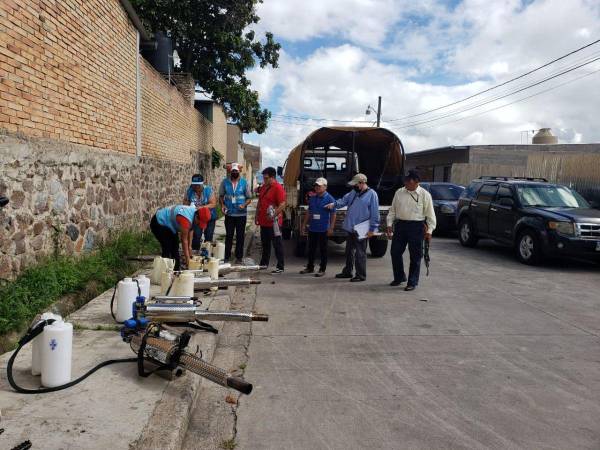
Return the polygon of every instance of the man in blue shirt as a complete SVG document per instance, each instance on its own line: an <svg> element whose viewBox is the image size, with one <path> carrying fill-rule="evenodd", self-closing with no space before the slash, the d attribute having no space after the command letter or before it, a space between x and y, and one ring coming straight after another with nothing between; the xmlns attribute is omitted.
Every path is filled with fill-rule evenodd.
<svg viewBox="0 0 600 450"><path fill-rule="evenodd" d="M314 263L317 245L319 246L320 258L320 264L319 271L314 275L321 278L325 274L327 263L327 246L328 236L332 234L335 223L336 217L335 209L330 210L325 206L336 201L327 191L327 180L324 178L319 178L315 181L314 190L314 194L310 195L307 214L304 217L301 229L301 232L304 236L308 227L308 260L306 268L300 271L301 274L314 273Z"/></svg>
<svg viewBox="0 0 600 450"><path fill-rule="evenodd" d="M335 278L349 278L353 282L366 281L366 251L368 238L372 237L379 228L379 203L377 193L368 187L366 174L358 173L348 183L353 189L342 198L326 206L329 209L348 207L343 225L343 229L348 233L346 244L346 263L341 273L337 274ZM354 267L356 268L356 275L352 276Z"/></svg>

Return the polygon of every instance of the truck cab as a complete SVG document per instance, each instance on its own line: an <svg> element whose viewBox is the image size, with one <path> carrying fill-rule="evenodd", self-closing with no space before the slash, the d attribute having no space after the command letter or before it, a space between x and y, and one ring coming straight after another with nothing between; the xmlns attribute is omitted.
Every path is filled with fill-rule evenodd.
<svg viewBox="0 0 600 450"><path fill-rule="evenodd" d="M355 174L364 173L368 179L368 185L378 193L380 207L380 228L381 234L370 239L369 246L372 256L381 257L386 253L388 242L385 235L386 219L395 191L402 186L404 158L404 150L400 141L394 133L382 128L335 128L325 127L314 132L290 152L284 169L284 183L287 195L287 206L282 233L285 239L295 238L296 242L296 255L303 256L307 239L300 232L300 227L308 208L308 200L313 191L315 179L322 177L328 180L328 192L336 199L340 198L350 190L348 183ZM342 208L337 211L337 217L333 235L329 238L338 244L346 241L347 233L342 229L346 208Z"/></svg>

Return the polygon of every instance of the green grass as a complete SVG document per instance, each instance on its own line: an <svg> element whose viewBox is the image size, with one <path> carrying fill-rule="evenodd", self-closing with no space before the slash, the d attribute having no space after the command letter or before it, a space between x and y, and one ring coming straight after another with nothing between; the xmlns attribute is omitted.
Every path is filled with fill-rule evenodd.
<svg viewBox="0 0 600 450"><path fill-rule="evenodd" d="M226 450L233 450L236 448L237 444L234 438L226 440L225 440L221 442L221 448L225 449Z"/></svg>
<svg viewBox="0 0 600 450"><path fill-rule="evenodd" d="M81 294L82 298L103 291L113 286L120 279L130 274L139 267L139 263L125 260L127 256L159 253L159 244L150 233L139 233L126 231L119 234L93 252L78 258L65 256L51 257L26 270L15 280L0 287L0 335L21 330L32 321L35 315L44 311L63 296L69 294ZM95 289L87 289L91 284ZM92 298L86 298L83 304Z"/></svg>

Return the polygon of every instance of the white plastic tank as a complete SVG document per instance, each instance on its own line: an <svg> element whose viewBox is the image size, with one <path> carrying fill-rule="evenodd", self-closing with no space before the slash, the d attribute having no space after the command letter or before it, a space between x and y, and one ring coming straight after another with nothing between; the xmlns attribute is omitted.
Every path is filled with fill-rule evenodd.
<svg viewBox="0 0 600 450"><path fill-rule="evenodd" d="M160 281L161 290L160 288L161 295L166 295L167 290L168 290L172 280L173 274L171 271L163 271L161 275L161 283ZM171 295L171 292L168 293Z"/></svg>
<svg viewBox="0 0 600 450"><path fill-rule="evenodd" d="M164 271L173 271L175 263L173 259L158 257L158 256L153 259L153 266L150 279L152 284L157 285L161 285L161 276Z"/></svg>
<svg viewBox="0 0 600 450"><path fill-rule="evenodd" d="M32 375L36 376L41 374L41 362L42 340L42 333L33 339L32 344L32 362L31 371ZM40 321L52 319L62 321L62 317L58 315L48 312L41 314Z"/></svg>
<svg viewBox="0 0 600 450"><path fill-rule="evenodd" d="M214 249L213 251L213 257L219 260L223 260L225 256L225 247L224 243L220 242L216 244L216 253Z"/></svg>
<svg viewBox="0 0 600 450"><path fill-rule="evenodd" d="M208 272L211 279L214 280L218 279L219 275L219 260L216 258L211 258L208 263Z"/></svg>
<svg viewBox="0 0 600 450"><path fill-rule="evenodd" d="M142 297L143 296L147 301L150 297L150 280L146 275L142 274L140 274L134 279L138 281Z"/></svg>
<svg viewBox="0 0 600 450"><path fill-rule="evenodd" d="M173 286L170 295L177 296L181 296L194 297L194 272L184 271L174 278Z"/></svg>
<svg viewBox="0 0 600 450"><path fill-rule="evenodd" d="M116 314L115 314L117 322L123 322L132 317L132 306L135 302L138 294L138 290L137 283L130 278L125 278L119 282L117 288L117 303Z"/></svg>
<svg viewBox="0 0 600 450"><path fill-rule="evenodd" d="M41 382L44 387L55 387L67 383L71 380L72 345L73 333L73 329L72 325L61 320L46 326L42 334L41 349Z"/></svg>

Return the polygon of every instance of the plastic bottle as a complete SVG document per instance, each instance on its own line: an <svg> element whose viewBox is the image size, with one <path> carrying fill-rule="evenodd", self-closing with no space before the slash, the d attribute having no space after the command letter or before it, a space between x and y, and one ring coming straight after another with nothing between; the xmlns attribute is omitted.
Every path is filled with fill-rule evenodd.
<svg viewBox="0 0 600 450"><path fill-rule="evenodd" d="M225 247L224 243L220 242L216 244L216 254L213 255L216 259L221 260L223 260L225 255ZM215 253L214 251L213 249L213 253Z"/></svg>
<svg viewBox="0 0 600 450"><path fill-rule="evenodd" d="M171 291L171 295L175 296L179 296L194 297L194 276L193 272L185 271L175 277Z"/></svg>
<svg viewBox="0 0 600 450"><path fill-rule="evenodd" d="M41 374L41 365L42 337L42 333L41 335L36 336L32 342L32 362L31 371L32 375L36 376ZM48 312L41 314L40 321L52 319L62 321L62 317L58 315Z"/></svg>
<svg viewBox="0 0 600 450"><path fill-rule="evenodd" d="M219 260L216 258L211 258L208 263L208 273L211 279L214 280L218 279L219 275Z"/></svg>
<svg viewBox="0 0 600 450"><path fill-rule="evenodd" d="M72 345L73 333L73 329L72 325L61 320L46 326L41 335L42 339L41 344L41 382L44 387L55 387L67 383L71 380Z"/></svg>
<svg viewBox="0 0 600 450"><path fill-rule="evenodd" d="M146 275L142 274L140 274L135 278L139 284L139 287L141 292L141 296L143 296L147 301L150 297L150 280Z"/></svg>
<svg viewBox="0 0 600 450"><path fill-rule="evenodd" d="M138 292L137 283L130 278L125 278L119 282L117 288L117 303L116 314L115 314L117 322L123 322L131 317L132 305L136 300Z"/></svg>
<svg viewBox="0 0 600 450"><path fill-rule="evenodd" d="M164 271L161 275L161 280L160 284L161 288L160 293L161 291L161 295L166 295L167 290L168 290L172 280L173 275L172 272L168 271ZM170 291L169 293L171 295L172 295Z"/></svg>
<svg viewBox="0 0 600 450"><path fill-rule="evenodd" d="M173 259L159 257L155 257L153 261L153 267L150 278L152 284L159 285L161 284L161 276L164 271L173 271L175 263Z"/></svg>

